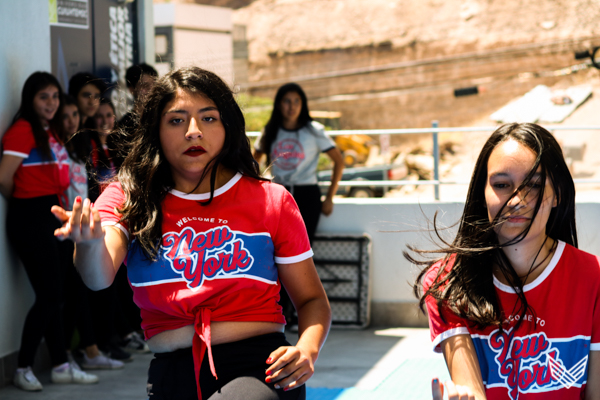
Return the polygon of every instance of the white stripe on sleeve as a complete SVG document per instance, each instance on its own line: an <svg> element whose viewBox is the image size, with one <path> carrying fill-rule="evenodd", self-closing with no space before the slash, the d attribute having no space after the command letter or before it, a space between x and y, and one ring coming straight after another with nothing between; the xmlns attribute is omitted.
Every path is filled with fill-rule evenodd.
<svg viewBox="0 0 600 400"><path fill-rule="evenodd" d="M14 151L9 150L5 150L4 149L3 154L7 155L11 155L16 156L22 158L28 158L30 154Z"/></svg>
<svg viewBox="0 0 600 400"><path fill-rule="evenodd" d="M126 236L129 241L129 233L127 229L122 225L116 222L112 221L103 221L101 224L102 227L107 226L114 226L120 229Z"/></svg>
<svg viewBox="0 0 600 400"><path fill-rule="evenodd" d="M443 332L436 337L433 342L433 351L437 353L441 353L440 343L445 340L451 337L465 334L469 335L470 333L466 327L456 327Z"/></svg>
<svg viewBox="0 0 600 400"><path fill-rule="evenodd" d="M290 257L279 257L275 256L274 259L277 264L290 264L306 260L306 259L311 258L314 254L311 248L309 250L299 255L294 256Z"/></svg>

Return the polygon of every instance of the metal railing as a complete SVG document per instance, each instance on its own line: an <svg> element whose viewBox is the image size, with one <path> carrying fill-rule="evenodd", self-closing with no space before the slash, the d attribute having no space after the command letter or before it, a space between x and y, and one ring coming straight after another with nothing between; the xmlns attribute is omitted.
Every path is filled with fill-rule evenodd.
<svg viewBox="0 0 600 400"><path fill-rule="evenodd" d="M454 180L440 180L440 172L439 133L462 132L474 132L491 133L496 130L499 126L471 127L458 127L440 128L437 121L433 121L431 128L387 129L345 130L327 130L328 136L338 136L360 134L375 136L382 135L425 134L431 134L433 145L433 175L434 179L430 180L362 180L340 181L338 186L367 187L389 187L407 185L434 185L434 196L435 200L440 200L439 189L440 185L447 185L468 184L469 180L460 181ZM573 131L582 130L596 130L600 131L600 126L575 126L553 125L541 125L550 132L565 130ZM575 184L600 184L600 179L574 179ZM248 137L258 137L261 132L247 132ZM319 182L319 186L329 186L331 182Z"/></svg>

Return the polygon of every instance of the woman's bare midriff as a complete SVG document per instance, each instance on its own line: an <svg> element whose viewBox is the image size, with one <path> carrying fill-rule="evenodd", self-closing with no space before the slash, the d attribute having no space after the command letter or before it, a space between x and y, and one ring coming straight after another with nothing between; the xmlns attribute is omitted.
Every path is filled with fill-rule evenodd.
<svg viewBox="0 0 600 400"><path fill-rule="evenodd" d="M278 332L284 332L284 324L268 322L252 322L226 321L218 322L211 322L211 345L234 342L256 336ZM147 343L151 351L155 353L161 353L174 351L180 349L191 347L195 332L193 324L178 329L161 332L148 340Z"/></svg>

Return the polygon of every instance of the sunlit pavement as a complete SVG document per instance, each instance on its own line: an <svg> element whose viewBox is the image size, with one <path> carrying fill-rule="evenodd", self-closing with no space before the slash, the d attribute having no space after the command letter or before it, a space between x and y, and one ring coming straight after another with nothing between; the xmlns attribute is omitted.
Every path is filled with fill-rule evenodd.
<svg viewBox="0 0 600 400"><path fill-rule="evenodd" d="M363 330L345 330L333 329L330 334L315 368L315 374L308 383L307 400L374 400L399 399L406 400L417 399L421 400L430 398L430 382L433 377L439 377L442 381L448 379L448 373L442 356L432 353L428 329L398 328L380 329L371 328ZM147 398L145 390L147 371L152 355L136 355L133 362L127 364L123 370L93 372L100 376L100 383L92 385L62 385L50 383L50 375L48 371L38 376L45 389L41 392L24 392L11 385L0 390L0 400L22 400L26 399L47 400L107 400L137 400ZM293 343L298 336L287 331L288 340Z"/></svg>

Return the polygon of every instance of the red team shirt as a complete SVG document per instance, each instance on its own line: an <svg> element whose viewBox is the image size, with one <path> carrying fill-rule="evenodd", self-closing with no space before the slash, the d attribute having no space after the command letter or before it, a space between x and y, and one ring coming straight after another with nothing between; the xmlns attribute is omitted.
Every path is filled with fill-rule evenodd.
<svg viewBox="0 0 600 400"><path fill-rule="evenodd" d="M55 139L53 131L47 130L52 157L49 161L42 155L41 151L37 148L30 123L21 118L16 121L8 130L2 138L3 153L23 158L23 162L16 171L14 177L14 190L12 196L16 198L31 198L57 194L61 199L65 191L70 185L68 153L62 144Z"/></svg>
<svg viewBox="0 0 600 400"><path fill-rule="evenodd" d="M285 323L278 301L280 289L276 264L295 263L313 257L303 221L294 200L283 186L246 177L238 173L224 186L216 190L211 205L203 206L199 202L208 200L209 194L186 194L172 189L162 203L162 244L157 262L147 261L134 237L131 241L126 260L128 277L134 293L134 301L141 308L142 323L147 339L163 331L194 325L198 334L194 337L194 358L197 377L204 352L208 349L212 371L215 375L210 348L210 321L259 321ZM120 222L115 209L124 203L125 196L119 183L111 183L95 203L95 208L99 210L103 226L116 225L129 236L127 222Z"/></svg>
<svg viewBox="0 0 600 400"><path fill-rule="evenodd" d="M600 351L600 266L598 258L559 241L556 251L551 261L542 274L523 288L528 301L535 313L526 315L520 327L515 331L517 315L507 315L503 333L498 336L496 327L478 329L466 320L459 317L447 309L443 309L444 322L432 297L426 298L431 334L435 351L440 352L440 343L447 338L461 334L469 334L474 343L488 399L583 399L585 391L590 351ZM494 278L495 290L505 314L510 314L515 307L518 298L513 289ZM423 283L425 290L430 287L442 263L438 262L426 275ZM451 259L446 268L450 269L454 259Z"/></svg>

